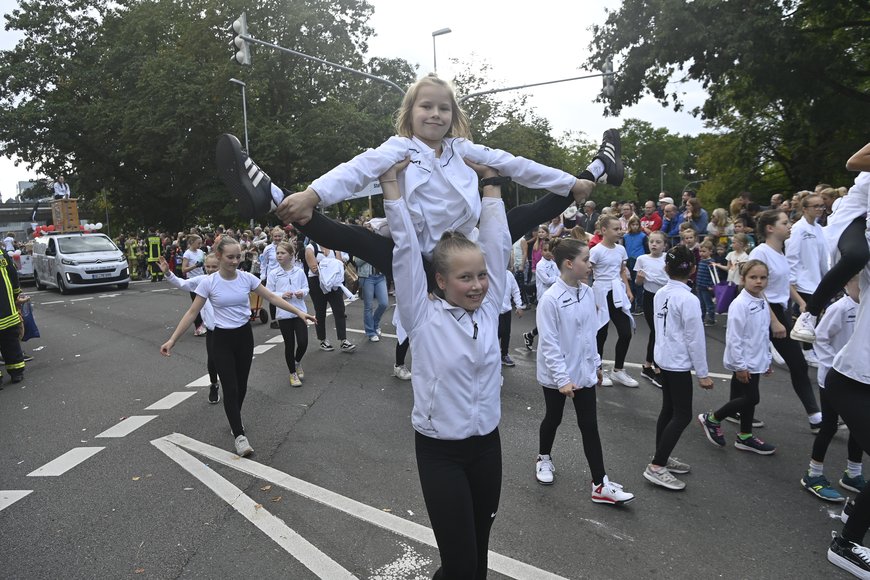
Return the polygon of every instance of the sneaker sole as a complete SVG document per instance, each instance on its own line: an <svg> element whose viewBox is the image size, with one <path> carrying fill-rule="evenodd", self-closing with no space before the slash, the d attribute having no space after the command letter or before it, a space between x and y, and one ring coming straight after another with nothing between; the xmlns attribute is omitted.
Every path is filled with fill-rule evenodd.
<svg viewBox="0 0 870 580"><path fill-rule="evenodd" d="M807 491L819 499L832 503L840 503L845 502L847 498L843 496L836 498L826 497L820 494L815 490L808 486L802 477L800 481L802 487Z"/></svg>
<svg viewBox="0 0 870 580"><path fill-rule="evenodd" d="M622 506L630 503L636 499L634 496L629 499L625 500L615 500L601 496L597 496L593 495L590 500L594 503L604 504L616 506Z"/></svg>
<svg viewBox="0 0 870 580"><path fill-rule="evenodd" d="M829 562L842 569L850 573L856 577L866 579L870 578L870 573L867 569L857 566L847 559L837 554L829 548L827 552L827 558Z"/></svg>
<svg viewBox="0 0 870 580"><path fill-rule="evenodd" d="M218 400L213 401L210 399L209 398L208 403L214 405L220 403L220 398L216 399Z"/></svg>
<svg viewBox="0 0 870 580"><path fill-rule="evenodd" d="M271 199L266 196L260 195L248 180L241 145L238 138L230 134L224 134L219 137L216 148L215 161L219 177L224 184L234 197L239 214L246 219L255 218L267 214L271 207Z"/></svg>
<svg viewBox="0 0 870 580"><path fill-rule="evenodd" d="M735 441L734 446L737 449L741 450L755 453L761 455L771 455L775 453L776 449L771 450L767 451L761 450L748 446L747 446Z"/></svg>
<svg viewBox="0 0 870 580"><path fill-rule="evenodd" d="M753 418L753 423L752 425L753 429L760 428L764 428L766 425L764 421L760 421ZM731 416L725 418L725 420L731 423L739 425L740 421L738 418Z"/></svg>
<svg viewBox="0 0 870 580"><path fill-rule="evenodd" d="M666 484L662 482L650 475L644 471L643 475L645 479L655 485L674 491L683 491L686 487L684 481L681 486L679 485L674 485Z"/></svg>
<svg viewBox="0 0 870 580"><path fill-rule="evenodd" d="M641 372L641 376L648 381L658 388L662 388L661 384L655 379L646 375L642 373Z"/></svg>
<svg viewBox="0 0 870 580"><path fill-rule="evenodd" d="M536 477L536 481L541 485L548 486L553 485L554 481L546 482L542 481Z"/></svg>
<svg viewBox="0 0 870 580"><path fill-rule="evenodd" d="M706 425L703 414L699 414L697 417L697 420L701 427L708 441L712 444L718 448L724 448L726 444L717 442L710 433Z"/></svg>
<svg viewBox="0 0 870 580"><path fill-rule="evenodd" d="M254 452L252 448L251 448L238 452L237 450L237 455L240 457L247 457L253 454Z"/></svg>
<svg viewBox="0 0 870 580"><path fill-rule="evenodd" d="M636 380L633 384L629 384L613 378L611 376L611 380L613 383L617 383L625 387L630 388L639 388L639 382L638 384Z"/></svg>
<svg viewBox="0 0 870 580"><path fill-rule="evenodd" d="M838 483L843 489L857 493L861 493L862 490L852 486L844 483L842 479L838 481Z"/></svg>

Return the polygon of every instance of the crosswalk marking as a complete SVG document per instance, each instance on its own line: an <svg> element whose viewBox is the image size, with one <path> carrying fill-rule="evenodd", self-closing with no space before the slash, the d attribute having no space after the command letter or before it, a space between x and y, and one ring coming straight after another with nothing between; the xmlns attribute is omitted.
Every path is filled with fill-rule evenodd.
<svg viewBox="0 0 870 580"><path fill-rule="evenodd" d="M104 449L104 447L78 447L72 449L66 453L28 474L28 477L47 477L60 476Z"/></svg>
<svg viewBox="0 0 870 580"><path fill-rule="evenodd" d="M96 436L98 438L117 438L124 437L157 417L157 415L147 415L145 416L132 416L128 417Z"/></svg>
<svg viewBox="0 0 870 580"><path fill-rule="evenodd" d="M253 350L253 354L256 355L262 354L268 351L276 346L275 344L265 344L256 346Z"/></svg>
<svg viewBox="0 0 870 580"><path fill-rule="evenodd" d="M194 391L188 391L184 392L173 392L144 409L151 411L162 410L166 410L170 409L184 401L197 393Z"/></svg>
<svg viewBox="0 0 870 580"><path fill-rule="evenodd" d="M30 494L34 490L0 490L0 512L2 510Z"/></svg>
<svg viewBox="0 0 870 580"><path fill-rule="evenodd" d="M206 374L187 384L186 388L202 387L211 385L210 375Z"/></svg>

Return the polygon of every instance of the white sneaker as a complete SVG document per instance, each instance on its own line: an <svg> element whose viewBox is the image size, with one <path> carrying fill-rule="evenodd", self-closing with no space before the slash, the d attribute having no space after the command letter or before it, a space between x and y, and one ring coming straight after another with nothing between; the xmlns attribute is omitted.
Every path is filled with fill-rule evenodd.
<svg viewBox="0 0 870 580"><path fill-rule="evenodd" d="M610 373L608 371L604 370L602 372L602 379L601 386L604 387L611 387L613 386L613 382L610 377Z"/></svg>
<svg viewBox="0 0 870 580"><path fill-rule="evenodd" d="M551 485L554 481L555 468L550 455L538 455L536 466L536 478L539 483L543 485Z"/></svg>
<svg viewBox="0 0 870 580"><path fill-rule="evenodd" d="M380 340L380 338L378 334L374 334L376 335L369 336L368 339L371 342L379 342Z"/></svg>
<svg viewBox="0 0 870 580"><path fill-rule="evenodd" d="M254 451L250 445L248 440L246 436L242 435L235 438L235 447L237 454L241 457L245 457L251 455Z"/></svg>
<svg viewBox="0 0 870 580"><path fill-rule="evenodd" d="M621 384L626 387L637 388L640 384L634 379L624 370L620 370L618 371L613 371L610 375L611 380Z"/></svg>
<svg viewBox="0 0 870 580"><path fill-rule="evenodd" d="M623 486L614 482L610 482L607 476L605 475L601 484L599 485L592 484L592 491L591 498L594 503L603 503L613 505L623 505L632 501L636 498L633 494L623 491Z"/></svg>
<svg viewBox="0 0 870 580"><path fill-rule="evenodd" d="M804 350L803 352L807 365L818 369L819 361L816 354L812 348L808 350Z"/></svg>
<svg viewBox="0 0 870 580"><path fill-rule="evenodd" d="M773 362L780 366L786 366L783 358L773 346L770 347Z"/></svg>
<svg viewBox="0 0 870 580"><path fill-rule="evenodd" d="M794 340L802 342L811 343L815 342L815 328L817 321L817 317L808 312L804 312L797 319L790 333L790 337Z"/></svg>
<svg viewBox="0 0 870 580"><path fill-rule="evenodd" d="M382 331L380 327L381 326L377 326L375 330L376 334L380 337L382 335Z"/></svg>
<svg viewBox="0 0 870 580"><path fill-rule="evenodd" d="M677 491L683 490L686 486L686 484L672 475L666 468L662 467L657 470L650 464L646 468L643 473L644 478L656 485Z"/></svg>
<svg viewBox="0 0 870 580"><path fill-rule="evenodd" d="M395 365L394 368L393 376L402 380L408 381L412 379L412 374L410 370L404 365Z"/></svg>

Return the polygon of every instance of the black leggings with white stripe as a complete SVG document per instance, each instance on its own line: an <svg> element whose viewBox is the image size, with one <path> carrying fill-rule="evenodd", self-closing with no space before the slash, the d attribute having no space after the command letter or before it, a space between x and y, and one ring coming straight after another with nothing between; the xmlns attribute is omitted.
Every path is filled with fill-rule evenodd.
<svg viewBox="0 0 870 580"><path fill-rule="evenodd" d="M245 434L241 419L241 410L247 390L249 374L253 357L253 335L250 322L240 327L233 329L215 328L213 335L213 353L218 375L220 379L223 392L223 399L224 409L234 437Z"/></svg>

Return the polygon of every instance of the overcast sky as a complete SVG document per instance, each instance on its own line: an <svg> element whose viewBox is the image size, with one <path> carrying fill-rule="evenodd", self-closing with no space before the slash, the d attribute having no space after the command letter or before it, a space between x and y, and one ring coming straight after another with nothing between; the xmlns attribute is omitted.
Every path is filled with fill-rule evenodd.
<svg viewBox="0 0 870 580"><path fill-rule="evenodd" d="M605 21L605 4L613 7L616 3L599 0L540 0L519 10L507 10L504 0L445 0L420 6L405 0L369 0L375 9L370 24L377 34L369 43L369 56L402 58L418 66L419 76L433 70L433 31L449 27L453 32L436 38L439 76L452 79L453 68L450 59L488 63L492 68L489 74L493 88L568 78L599 71L585 71L579 68L589 55L590 25ZM539 115L550 120L556 137L565 131L582 131L596 140L606 128L620 125L623 118L638 118L677 133L695 135L703 129L701 122L689 115L665 109L648 97L635 106L625 110L619 118L604 118L602 105L594 102L602 82L597 78L529 89L530 103ZM0 192L5 199L16 195L16 182L43 175L13 164L11 159L0 157ZM702 103L705 95L698 84L681 87L688 110ZM13 48L19 37L17 33L0 30L0 49ZM6 14L17 6L17 0L0 0L0 13Z"/></svg>

